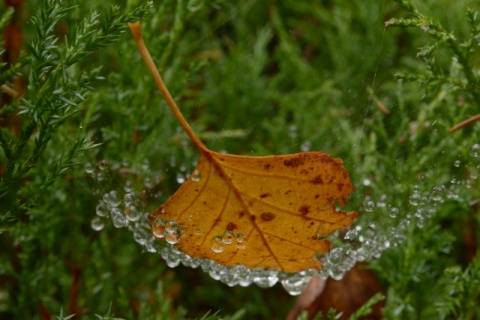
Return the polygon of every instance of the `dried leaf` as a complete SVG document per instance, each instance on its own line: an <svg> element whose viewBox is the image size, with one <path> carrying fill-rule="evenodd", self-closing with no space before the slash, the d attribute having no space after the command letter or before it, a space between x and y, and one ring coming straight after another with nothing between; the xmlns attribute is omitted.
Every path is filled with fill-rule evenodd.
<svg viewBox="0 0 480 320"><path fill-rule="evenodd" d="M250 268L278 269L285 272L296 272L311 268L318 269L323 266L314 256L329 251L329 241L322 238L333 232L351 225L357 214L337 211L335 204L344 205L353 187L342 161L322 152L308 152L277 156L255 157L222 154L211 151L200 141L186 121L168 92L141 38L139 24L129 24L141 54L153 75L158 86L170 107L200 153L200 159L192 175L166 203L151 214L152 221L152 232L158 237L166 240L190 256L209 259L226 266L243 265Z"/></svg>
<svg viewBox="0 0 480 320"><path fill-rule="evenodd" d="M342 280L335 280L330 278L324 281L317 277L313 277L311 282L300 296L287 317L287 320L296 319L304 310L308 310L309 319L321 311L324 315L332 308L343 313L341 319L349 319L359 308L376 294L381 293L382 289L375 276L367 267L365 263L358 263L355 267L348 271ZM364 319L381 319L384 301L373 304L373 309L370 315Z"/></svg>
<svg viewBox="0 0 480 320"><path fill-rule="evenodd" d="M201 150L202 155L194 173L167 202L153 213L154 217L177 222L182 228L182 238L176 245L188 255L211 259L223 265L230 266L241 264L251 268L258 267L293 272L311 268L317 269L322 266L315 257L315 253L325 253L329 251L329 242L321 238L352 223L356 215L336 211L334 204L337 200L343 205L353 188L341 160L331 158L327 153L311 152L280 156L252 157L220 154L207 150Z"/></svg>

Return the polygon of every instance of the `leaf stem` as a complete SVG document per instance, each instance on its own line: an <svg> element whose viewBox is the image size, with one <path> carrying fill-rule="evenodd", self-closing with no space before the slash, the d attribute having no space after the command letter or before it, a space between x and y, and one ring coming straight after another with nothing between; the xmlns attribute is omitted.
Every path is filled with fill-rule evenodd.
<svg viewBox="0 0 480 320"><path fill-rule="evenodd" d="M202 141L198 137L190 126L173 99L164 82L143 40L140 23L139 21L132 23L128 23L128 24L133 36L139 52L148 68L152 74L156 84L170 108L182 127L190 138L191 138L196 148L200 151L208 150Z"/></svg>

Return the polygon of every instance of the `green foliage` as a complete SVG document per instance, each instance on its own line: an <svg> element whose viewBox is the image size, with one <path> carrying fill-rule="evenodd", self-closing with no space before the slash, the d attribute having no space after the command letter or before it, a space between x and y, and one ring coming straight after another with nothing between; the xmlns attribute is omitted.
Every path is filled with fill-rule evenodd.
<svg viewBox="0 0 480 320"><path fill-rule="evenodd" d="M143 252L128 229L115 229L109 219L95 216L96 206L105 193L132 188L146 212L156 207L176 190L194 166L197 154L174 120L139 57L125 23L142 18L145 39L172 94L191 124L212 150L258 155L290 153L306 150L321 150L343 159L357 189L348 206L362 214L357 224L370 237L386 236L392 247L368 261L384 289L386 319L478 319L480 268L476 249L479 245L478 180L480 158L470 156L470 147L480 141L477 125L449 135L450 127L477 113L480 102L479 51L480 28L477 1L424 1L415 5L408 1L254 1L235 2L198 0L118 3L82 0L75 8L60 0L28 1L25 13L31 18L22 25L25 42L18 62L0 62L0 86L19 89L21 99L2 96L0 114L0 318L41 319L41 313L58 314L57 318L142 319L281 319L295 302L279 285L265 290L254 286L230 288L213 280L200 270L184 268L169 269L158 254ZM367 315L383 295L377 294L352 316L353 320ZM13 10L2 7L0 26L2 30L17 16ZM433 189L444 186L442 201L431 200ZM332 310L316 318L336 319L342 311ZM409 199L417 190L423 201L413 206ZM372 213L364 209L367 199L377 203ZM92 229L91 222L106 224L102 231ZM396 217L388 214L392 207L399 208ZM376 105L384 105L390 112L385 115Z"/></svg>

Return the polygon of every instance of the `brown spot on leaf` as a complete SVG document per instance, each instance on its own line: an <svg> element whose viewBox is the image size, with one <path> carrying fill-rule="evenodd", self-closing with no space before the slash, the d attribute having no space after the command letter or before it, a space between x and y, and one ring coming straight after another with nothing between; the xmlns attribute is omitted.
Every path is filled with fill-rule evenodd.
<svg viewBox="0 0 480 320"><path fill-rule="evenodd" d="M343 183L339 183L338 182L337 187L340 193L341 192L342 192L344 185Z"/></svg>
<svg viewBox="0 0 480 320"><path fill-rule="evenodd" d="M315 197L315 199L318 199L320 195L318 194L316 194Z"/></svg>
<svg viewBox="0 0 480 320"><path fill-rule="evenodd" d="M302 205L299 209L299 212L303 215L305 215L309 213L310 211L310 207L306 205Z"/></svg>
<svg viewBox="0 0 480 320"><path fill-rule="evenodd" d="M303 164L304 162L304 158L299 156L300 157L291 158L293 159L284 160L283 164L288 167L292 167L295 168Z"/></svg>
<svg viewBox="0 0 480 320"><path fill-rule="evenodd" d="M229 222L226 228L228 231L232 231L236 229L237 229L237 225L234 223L230 222L230 224Z"/></svg>
<svg viewBox="0 0 480 320"><path fill-rule="evenodd" d="M264 170L269 170L271 166L271 165L267 163L267 164L264 165Z"/></svg>
<svg viewBox="0 0 480 320"><path fill-rule="evenodd" d="M238 218L241 219L245 214L245 212L244 211L240 211L238 214Z"/></svg>
<svg viewBox="0 0 480 320"><path fill-rule="evenodd" d="M264 221L269 222L267 221L272 221L275 217L276 216L272 213L270 212L263 212L261 215L261 219Z"/></svg>
<svg viewBox="0 0 480 320"><path fill-rule="evenodd" d="M264 193L260 195L260 199L261 197L262 199L268 197L272 195L268 193Z"/></svg>
<svg viewBox="0 0 480 320"><path fill-rule="evenodd" d="M313 184L323 184L323 180L321 176L322 175L318 175L312 179L311 182Z"/></svg>

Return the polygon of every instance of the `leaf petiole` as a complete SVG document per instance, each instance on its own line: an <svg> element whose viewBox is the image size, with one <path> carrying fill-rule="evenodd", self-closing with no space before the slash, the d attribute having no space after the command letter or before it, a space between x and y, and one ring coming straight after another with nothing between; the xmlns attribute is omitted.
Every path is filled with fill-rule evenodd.
<svg viewBox="0 0 480 320"><path fill-rule="evenodd" d="M164 82L143 40L140 22L128 23L130 29L139 52L141 56L151 73L158 88L178 121L187 134L192 140L196 148L200 151L208 150L202 141L198 137L190 126L173 99Z"/></svg>

